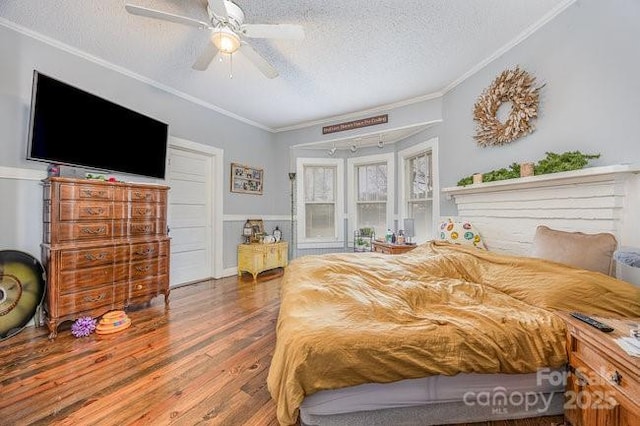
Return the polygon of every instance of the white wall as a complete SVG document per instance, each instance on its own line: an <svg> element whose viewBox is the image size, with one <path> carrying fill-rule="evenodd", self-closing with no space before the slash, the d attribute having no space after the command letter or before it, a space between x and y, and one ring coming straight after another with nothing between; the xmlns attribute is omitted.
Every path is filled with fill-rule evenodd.
<svg viewBox="0 0 640 426"><path fill-rule="evenodd" d="M225 150L223 193L224 213L251 216L260 214L288 213L288 202L283 201L282 194L286 194L289 183L284 171L284 178L278 177L288 159L281 159L274 149L274 136L270 133L191 102L148 83L132 73L124 73L110 65L48 39L32 37L0 23L0 137L0 168L5 168L5 178L0 181L0 193L4 205L0 212L0 249L28 248L31 253L39 257L40 232L36 232L41 226L42 198L38 182L14 178L30 171L45 177L46 163L26 161L26 152L33 69L69 83L77 87L168 123L170 135ZM231 193L229 189L229 162L236 162L264 168L265 178L264 195L260 196ZM225 263L235 263L235 256L231 256L238 241L234 239L225 239ZM149 179L116 175L123 180L145 181Z"/></svg>
<svg viewBox="0 0 640 426"><path fill-rule="evenodd" d="M546 151L578 150L603 154L593 165L640 162L640 95L640 60L636 40L640 39L640 2L633 0L579 0L527 39L447 93L444 97L407 105L388 111L389 123L374 128L380 130L439 120L444 122L397 146L401 149L432 137L439 137L440 187L453 186L462 176L506 166L515 161L535 161L543 157ZM225 150L224 214L236 217L262 215L288 218L290 211L288 173L291 169L290 145L326 140L336 135L321 135L323 124L272 134L170 94L131 76L123 74L71 51L62 49L0 25L0 151L0 166L32 169L42 172L46 165L25 160L32 72L34 68L69 81L77 86L169 123L172 135ZM473 139L475 124L472 118L472 106L482 92L503 69L519 65L537 77L538 84L547 84L541 93L540 116L533 134L502 147L479 148ZM231 161L265 168L264 196L230 194L228 166ZM24 211L40 211L41 203L32 196L23 197L14 180L0 184L5 207L0 213L0 222L10 222ZM25 243L24 238L33 239L32 230L0 227L2 245L10 249L17 246L38 247L40 238ZM235 229L231 220L225 223L225 267L234 264ZM455 205L441 196L441 215L456 215ZM342 132L340 136L356 135L373 127L356 131ZM18 228L40 225L18 223Z"/></svg>
<svg viewBox="0 0 640 426"><path fill-rule="evenodd" d="M601 157L592 165L604 165L640 162L640 77L640 58L637 41L640 37L640 2L633 0L602 1L598 0L579 0L558 16L521 43L446 94L443 101L443 123L441 127L440 164L442 187L453 186L464 176L508 166L513 162L536 161L544 157L546 151L560 152L579 150L586 153L600 153ZM536 77L538 85L546 84L541 93L539 112L535 132L504 146L481 148L474 142L475 123L472 118L473 106L478 97L500 72L518 65ZM443 200L442 215L455 214L455 205Z"/></svg>

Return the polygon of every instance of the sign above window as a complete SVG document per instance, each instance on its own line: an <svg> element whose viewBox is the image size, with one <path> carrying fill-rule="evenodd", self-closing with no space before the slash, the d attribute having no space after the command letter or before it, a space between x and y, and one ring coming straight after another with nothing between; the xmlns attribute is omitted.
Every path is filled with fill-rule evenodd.
<svg viewBox="0 0 640 426"><path fill-rule="evenodd" d="M360 128L375 125L383 124L388 122L388 114L371 117L337 124L323 127L322 132L323 134L327 134Z"/></svg>

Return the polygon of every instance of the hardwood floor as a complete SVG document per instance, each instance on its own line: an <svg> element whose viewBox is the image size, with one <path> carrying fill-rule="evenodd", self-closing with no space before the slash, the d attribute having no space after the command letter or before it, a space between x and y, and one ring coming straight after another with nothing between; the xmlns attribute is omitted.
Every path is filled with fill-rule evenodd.
<svg viewBox="0 0 640 426"><path fill-rule="evenodd" d="M266 273L254 284L250 275L207 281L171 290L170 308L165 310L162 296L153 300L151 306L128 312L133 324L122 332L102 336L94 334L84 338L74 338L69 331L70 321L62 325L57 340L49 341L47 329L30 327L0 343L0 425L15 425L250 425L261 426L276 425L275 406L266 388L266 378L275 342L274 330L279 308L279 275ZM562 422L562 416L515 422L494 422L486 425L556 425Z"/></svg>

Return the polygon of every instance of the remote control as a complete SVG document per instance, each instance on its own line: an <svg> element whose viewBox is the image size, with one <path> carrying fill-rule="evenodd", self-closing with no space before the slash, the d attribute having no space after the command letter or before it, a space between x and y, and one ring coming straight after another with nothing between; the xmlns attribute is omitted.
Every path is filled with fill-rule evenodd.
<svg viewBox="0 0 640 426"><path fill-rule="evenodd" d="M611 327L586 315L578 312L571 312L571 316L584 322L598 329L603 332L611 332L615 329Z"/></svg>

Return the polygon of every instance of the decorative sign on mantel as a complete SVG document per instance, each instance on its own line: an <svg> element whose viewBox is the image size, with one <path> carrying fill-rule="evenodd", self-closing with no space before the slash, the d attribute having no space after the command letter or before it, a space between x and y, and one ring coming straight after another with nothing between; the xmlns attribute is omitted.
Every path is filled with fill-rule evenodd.
<svg viewBox="0 0 640 426"><path fill-rule="evenodd" d="M388 114L376 116L352 121L323 127L322 130L322 134L327 134L360 128L374 125L383 124L388 122Z"/></svg>

